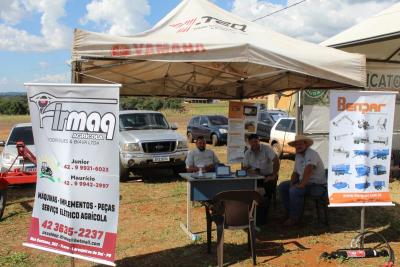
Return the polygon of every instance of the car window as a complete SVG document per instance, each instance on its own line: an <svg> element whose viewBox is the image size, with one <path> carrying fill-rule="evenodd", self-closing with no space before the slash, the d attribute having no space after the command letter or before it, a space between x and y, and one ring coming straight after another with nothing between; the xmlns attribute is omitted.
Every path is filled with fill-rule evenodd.
<svg viewBox="0 0 400 267"><path fill-rule="evenodd" d="M283 131L289 131L289 129L291 121L290 119L281 119L276 127L276 130Z"/></svg>
<svg viewBox="0 0 400 267"><path fill-rule="evenodd" d="M290 132L295 133L296 131L296 121L295 120L291 120L293 121L291 125Z"/></svg>
<svg viewBox="0 0 400 267"><path fill-rule="evenodd" d="M262 121L266 121L267 119L267 114L263 113L260 113L260 120Z"/></svg>
<svg viewBox="0 0 400 267"><path fill-rule="evenodd" d="M284 112L270 112L270 114L274 121L276 121L280 118L284 117L288 117L288 114Z"/></svg>
<svg viewBox="0 0 400 267"><path fill-rule="evenodd" d="M261 121L267 124L271 124L274 122L270 120L272 119L268 116L269 115L265 113L261 113L260 118Z"/></svg>
<svg viewBox="0 0 400 267"><path fill-rule="evenodd" d="M200 121L200 125L207 124L208 126L208 121L206 117L202 116L204 117L201 117Z"/></svg>
<svg viewBox="0 0 400 267"><path fill-rule="evenodd" d="M10 137L7 143L7 145L15 145L18 141L22 141L27 145L34 145L34 141L32 132L32 128L31 126L27 126L25 127L17 127L12 130Z"/></svg>
<svg viewBox="0 0 400 267"><path fill-rule="evenodd" d="M199 125L200 117L195 117L192 119L192 123L190 124L195 125Z"/></svg>
<svg viewBox="0 0 400 267"><path fill-rule="evenodd" d="M165 118L162 114L158 113L139 113L135 114L120 114L120 130L133 130L154 129L168 129L169 126Z"/></svg>
<svg viewBox="0 0 400 267"><path fill-rule="evenodd" d="M228 123L228 119L226 117L222 116L208 116L209 120L212 125L227 125Z"/></svg>

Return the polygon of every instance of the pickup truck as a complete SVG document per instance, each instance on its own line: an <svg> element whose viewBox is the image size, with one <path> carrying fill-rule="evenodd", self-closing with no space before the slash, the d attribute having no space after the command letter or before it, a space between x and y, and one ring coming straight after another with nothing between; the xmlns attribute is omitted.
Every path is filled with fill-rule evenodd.
<svg viewBox="0 0 400 267"><path fill-rule="evenodd" d="M120 179L124 180L128 177L129 171L140 168L144 168L171 167L177 173L185 171L185 160L188 149L186 138L176 132L177 128L175 125L170 126L163 114L155 111L139 110L131 110L129 111L121 111L119 116L120 130L119 146L120 148Z"/></svg>

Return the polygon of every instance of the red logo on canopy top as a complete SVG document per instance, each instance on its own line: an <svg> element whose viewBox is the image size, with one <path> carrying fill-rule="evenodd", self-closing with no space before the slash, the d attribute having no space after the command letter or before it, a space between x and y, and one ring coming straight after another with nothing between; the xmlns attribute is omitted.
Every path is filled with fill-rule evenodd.
<svg viewBox="0 0 400 267"><path fill-rule="evenodd" d="M113 45L111 50L112 56L129 56L131 53L128 45L120 44L116 44L118 45Z"/></svg>
<svg viewBox="0 0 400 267"><path fill-rule="evenodd" d="M177 32L188 32L195 23L197 19L198 18L191 18L193 19L189 19L183 22L180 22L169 25L169 26L174 28L177 29Z"/></svg>

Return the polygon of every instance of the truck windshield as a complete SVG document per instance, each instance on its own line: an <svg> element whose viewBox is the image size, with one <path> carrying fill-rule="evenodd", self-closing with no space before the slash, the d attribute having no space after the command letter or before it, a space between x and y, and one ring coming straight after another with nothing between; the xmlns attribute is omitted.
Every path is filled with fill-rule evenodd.
<svg viewBox="0 0 400 267"><path fill-rule="evenodd" d="M280 118L283 117L288 117L288 114L283 112L270 112L270 114L275 122L276 121Z"/></svg>
<svg viewBox="0 0 400 267"><path fill-rule="evenodd" d="M17 127L13 129L10 135L7 145L15 145L18 141L22 141L27 145L34 145L34 141L32 132L32 128L31 126L28 126L24 127Z"/></svg>
<svg viewBox="0 0 400 267"><path fill-rule="evenodd" d="M220 116L209 116L209 120L212 125L227 125L228 123L228 119L226 117Z"/></svg>
<svg viewBox="0 0 400 267"><path fill-rule="evenodd" d="M165 118L162 114L158 113L135 113L137 114L131 113L133 114L120 114L120 128L123 132L123 130L136 130L157 129L168 129L169 126Z"/></svg>

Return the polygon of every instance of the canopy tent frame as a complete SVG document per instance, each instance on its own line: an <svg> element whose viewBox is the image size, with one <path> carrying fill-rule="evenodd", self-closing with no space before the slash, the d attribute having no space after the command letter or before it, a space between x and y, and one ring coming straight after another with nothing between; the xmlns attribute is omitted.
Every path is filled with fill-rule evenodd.
<svg viewBox="0 0 400 267"><path fill-rule="evenodd" d="M260 25L245 20L220 8L207 0L183 0L180 4L150 30L133 36L118 36L75 30L72 54L72 81L76 83L92 83L99 80L122 84L121 95L174 97L212 99L241 99L261 96L277 92L297 90L312 86L319 88L362 88L365 84L365 57L359 54L352 54L294 39L272 31Z"/></svg>

